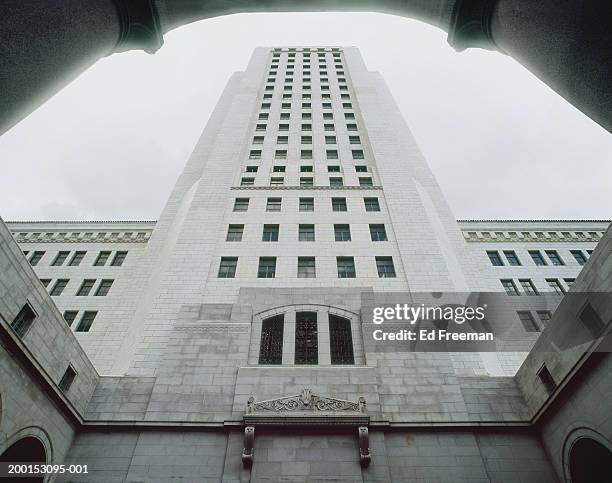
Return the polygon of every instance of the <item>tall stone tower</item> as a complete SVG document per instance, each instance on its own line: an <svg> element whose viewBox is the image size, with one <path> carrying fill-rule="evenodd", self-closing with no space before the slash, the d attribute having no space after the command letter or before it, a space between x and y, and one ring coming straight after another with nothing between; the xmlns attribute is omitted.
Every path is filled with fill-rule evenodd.
<svg viewBox="0 0 612 483"><path fill-rule="evenodd" d="M102 374L156 375L171 332L186 310L198 310L199 317L245 309L253 302L262 308L311 302L331 306L338 300L345 309L359 312L359 307L346 302L357 299L362 291L500 290L481 256L473 256L431 172L380 75L367 70L357 48L257 48L245 72L233 74L190 159L177 182L140 260L117 284L115 308L106 309L83 342ZM293 317L284 332L283 364L292 365ZM320 363L330 364L327 341L319 340ZM326 314L319 314L319 338L326 338ZM259 341L251 334L250 354L257 354ZM359 327L356 319L352 337L358 338Z"/></svg>
<svg viewBox="0 0 612 483"><path fill-rule="evenodd" d="M598 340L612 304L596 296L578 314L566 296L558 313L532 306L512 314L530 343L538 342L514 379L520 354L383 351L372 345L366 302L379 295L490 291L530 297L509 297L529 305L540 292L553 291L559 300L573 284L585 293L609 290L610 244L609 221L456 220L380 75L367 70L356 48L257 48L246 71L233 75L157 222L0 222L0 457L15 462L23 454L32 461L88 465L88 473L58 475L58 481L337 482L473 481L555 481L555 475L566 474L563 448L585 435L586 428L605 428L610 417L605 402L610 358L586 365L588 347L554 354L547 342L581 324ZM564 407L562 390L570 391L571 411ZM586 468L599 468L580 454ZM581 432L573 436L578 418Z"/></svg>

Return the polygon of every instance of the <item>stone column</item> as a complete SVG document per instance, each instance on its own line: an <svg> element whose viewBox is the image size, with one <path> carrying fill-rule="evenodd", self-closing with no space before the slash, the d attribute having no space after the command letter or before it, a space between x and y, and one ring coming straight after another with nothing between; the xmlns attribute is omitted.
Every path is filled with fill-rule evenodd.
<svg viewBox="0 0 612 483"><path fill-rule="evenodd" d="M498 50L510 55L563 97L608 131L612 132L612 12L612 3L608 0L457 0L450 27L449 43L459 50L469 47L483 47ZM502 93L509 96L514 93Z"/></svg>
<svg viewBox="0 0 612 483"><path fill-rule="evenodd" d="M119 40L120 34L118 11L112 0L1 0L0 5L0 135L38 107L100 58L111 53Z"/></svg>

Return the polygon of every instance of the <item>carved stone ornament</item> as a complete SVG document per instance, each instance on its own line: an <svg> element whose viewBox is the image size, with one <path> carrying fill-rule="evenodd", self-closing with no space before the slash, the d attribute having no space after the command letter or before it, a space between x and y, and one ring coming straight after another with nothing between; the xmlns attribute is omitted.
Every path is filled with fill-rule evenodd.
<svg viewBox="0 0 612 483"><path fill-rule="evenodd" d="M371 459L368 427L370 418L366 410L366 403L365 398L361 397L355 402L340 399L325 397L313 394L311 389L305 387L300 394L257 402L253 396L249 398L243 420L245 427L242 461L245 468L249 468L253 465L255 437L255 426L281 426L286 429L292 426L327 427L337 425L342 425L357 428L360 465L364 468L369 466Z"/></svg>
<svg viewBox="0 0 612 483"><path fill-rule="evenodd" d="M247 403L246 415L257 413L276 412L298 412L302 411L325 412L341 412L366 413L366 403L364 398L362 397L356 402L314 395L310 388L305 388L300 394L292 396L258 402L255 402L254 398L250 397Z"/></svg>

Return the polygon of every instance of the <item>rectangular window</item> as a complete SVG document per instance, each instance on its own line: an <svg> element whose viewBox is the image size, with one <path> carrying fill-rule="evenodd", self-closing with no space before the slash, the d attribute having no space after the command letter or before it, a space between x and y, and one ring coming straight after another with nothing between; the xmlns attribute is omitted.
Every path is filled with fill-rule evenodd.
<svg viewBox="0 0 612 483"><path fill-rule="evenodd" d="M302 120L311 120L312 118L312 113L308 112L304 112L303 114L302 112Z"/></svg>
<svg viewBox="0 0 612 483"><path fill-rule="evenodd" d="M243 212L248 210L249 204L249 198L236 198L234 204L233 211L236 212Z"/></svg>
<svg viewBox="0 0 612 483"><path fill-rule="evenodd" d="M58 279L55 283L53 287L50 292L51 297L52 296L60 296L63 292L67 285L69 280L67 279Z"/></svg>
<svg viewBox="0 0 612 483"><path fill-rule="evenodd" d="M267 242L274 242L278 241L279 233L279 224L266 224L263 228L262 241Z"/></svg>
<svg viewBox="0 0 612 483"><path fill-rule="evenodd" d="M253 140L253 144L263 144L264 140L264 136L254 136Z"/></svg>
<svg viewBox="0 0 612 483"><path fill-rule="evenodd" d="M537 314L542 326L546 326L549 322L552 316L552 312L545 310L541 311L537 311Z"/></svg>
<svg viewBox="0 0 612 483"><path fill-rule="evenodd" d="M329 316L329 332L330 342L331 364L336 365L350 365L354 364L354 357L352 337L351 324L350 320L331 314Z"/></svg>
<svg viewBox="0 0 612 483"><path fill-rule="evenodd" d="M334 225L334 237L336 241L351 241L351 229L350 225L344 224L340 224L338 225Z"/></svg>
<svg viewBox="0 0 612 483"><path fill-rule="evenodd" d="M587 259L583 252L580 250L571 250L570 252L575 259L578 264L582 266L586 264Z"/></svg>
<svg viewBox="0 0 612 483"><path fill-rule="evenodd" d="M289 129L289 124L283 123L281 124L279 124L278 130L281 131L288 131Z"/></svg>
<svg viewBox="0 0 612 483"><path fill-rule="evenodd" d="M110 251L100 251L94 263L94 266L105 266L107 261L110 257L111 253Z"/></svg>
<svg viewBox="0 0 612 483"><path fill-rule="evenodd" d="M599 315L595 310L589 302L584 307L579 315L580 320L587 329L591 335L594 339L599 337L604 331L605 325L603 321Z"/></svg>
<svg viewBox="0 0 612 483"><path fill-rule="evenodd" d="M347 131L357 131L357 125L355 124L349 123L351 124L347 124Z"/></svg>
<svg viewBox="0 0 612 483"><path fill-rule="evenodd" d="M349 140L350 144L361 144L360 136L356 136L352 135L354 136L349 136Z"/></svg>
<svg viewBox="0 0 612 483"><path fill-rule="evenodd" d="M32 256L31 256L29 261L31 266L37 266L43 257L45 253L44 251L35 251Z"/></svg>
<svg viewBox="0 0 612 483"><path fill-rule="evenodd" d="M78 311L70 310L66 310L63 314L64 319L68 325L70 327L76 318L77 317Z"/></svg>
<svg viewBox="0 0 612 483"><path fill-rule="evenodd" d="M547 265L540 251L536 250L530 250L529 253L532 259L536 266L545 266Z"/></svg>
<svg viewBox="0 0 612 483"><path fill-rule="evenodd" d="M312 177L300 177L300 186L307 187L312 186L314 185L314 181Z"/></svg>
<svg viewBox="0 0 612 483"><path fill-rule="evenodd" d="M353 159L364 159L364 154L363 150L352 150L352 155Z"/></svg>
<svg viewBox="0 0 612 483"><path fill-rule="evenodd" d="M539 295L531 279L519 279L519 282L522 288L526 295L535 296Z"/></svg>
<svg viewBox="0 0 612 483"><path fill-rule="evenodd" d="M337 141L336 136L325 136L325 143L328 144L337 144Z"/></svg>
<svg viewBox="0 0 612 483"><path fill-rule="evenodd" d="M30 328L35 320L37 316L31 306L27 302L20 310L16 317L13 320L10 325L11 329L15 332L18 337L23 338Z"/></svg>
<svg viewBox="0 0 612 483"><path fill-rule="evenodd" d="M226 237L226 241L231 242L238 242L242 241L244 226L243 224L230 224L228 228L227 236Z"/></svg>
<svg viewBox="0 0 612 483"><path fill-rule="evenodd" d="M327 167L328 172L340 172L341 170L339 165L331 165Z"/></svg>
<svg viewBox="0 0 612 483"><path fill-rule="evenodd" d="M337 266L338 278L356 278L355 266L353 257L337 257Z"/></svg>
<svg viewBox="0 0 612 483"><path fill-rule="evenodd" d="M552 375L544 363L542 366L538 371L537 374L540 380L544 386L548 395L551 395L556 389L557 385L552 376Z"/></svg>
<svg viewBox="0 0 612 483"><path fill-rule="evenodd" d="M301 150L301 159L312 159L313 157L312 150Z"/></svg>
<svg viewBox="0 0 612 483"><path fill-rule="evenodd" d="M330 177L329 180L329 185L332 187L342 187L343 185L343 178L341 177Z"/></svg>
<svg viewBox="0 0 612 483"><path fill-rule="evenodd" d="M277 136L277 144L281 145L285 145L288 144L288 136Z"/></svg>
<svg viewBox="0 0 612 483"><path fill-rule="evenodd" d="M96 281L95 279L85 279L82 283L76 294L78 296L88 296Z"/></svg>
<svg viewBox="0 0 612 483"><path fill-rule="evenodd" d="M280 119L283 120L290 120L290 112L282 112L280 115Z"/></svg>
<svg viewBox="0 0 612 483"><path fill-rule="evenodd" d="M258 171L258 166L246 166L245 172L246 171L248 173L257 173Z"/></svg>
<svg viewBox="0 0 612 483"><path fill-rule="evenodd" d="M258 119L261 120L267 120L269 117L269 113L260 113Z"/></svg>
<svg viewBox="0 0 612 483"><path fill-rule="evenodd" d="M326 123L325 125L324 123L324 131L329 132L331 132L335 131L335 127L334 124L330 123Z"/></svg>
<svg viewBox="0 0 612 483"><path fill-rule="evenodd" d="M336 150L328 150L327 149L326 154L327 159L335 160L338 159L338 151Z"/></svg>
<svg viewBox="0 0 612 483"><path fill-rule="evenodd" d="M112 259L111 266L122 266L127 256L128 252L126 251L117 251L115 254L114 258Z"/></svg>
<svg viewBox="0 0 612 483"><path fill-rule="evenodd" d="M90 329L97 315L97 311L85 311L82 316L78 325L75 330L77 332L89 332Z"/></svg>
<svg viewBox="0 0 612 483"><path fill-rule="evenodd" d="M218 278L235 278L236 271L237 267L238 257L222 257L220 262L218 274Z"/></svg>
<svg viewBox="0 0 612 483"><path fill-rule="evenodd" d="M298 261L297 278L315 278L316 276L315 257L298 257Z"/></svg>
<svg viewBox="0 0 612 483"><path fill-rule="evenodd" d="M304 165L300 166L300 172L305 173L312 173L313 171L313 166L311 165Z"/></svg>
<svg viewBox="0 0 612 483"><path fill-rule="evenodd" d="M317 312L296 312L295 340L295 364L318 364L318 339L317 316Z"/></svg>
<svg viewBox="0 0 612 483"><path fill-rule="evenodd" d="M301 144L312 144L312 136L301 136Z"/></svg>
<svg viewBox="0 0 612 483"><path fill-rule="evenodd" d="M513 280L509 279L502 279L500 281L508 296L519 296L520 294Z"/></svg>
<svg viewBox="0 0 612 483"><path fill-rule="evenodd" d="M275 159L287 159L287 150L276 150L275 153Z"/></svg>
<svg viewBox="0 0 612 483"><path fill-rule="evenodd" d="M315 228L313 224L300 224L299 227L299 241L315 241Z"/></svg>
<svg viewBox="0 0 612 483"><path fill-rule="evenodd" d="M60 251L53 261L51 265L54 266L62 266L68 257L70 252L68 251Z"/></svg>
<svg viewBox="0 0 612 483"><path fill-rule="evenodd" d="M255 178L251 177L243 177L242 176L240 185L243 186L250 186L254 185L254 182Z"/></svg>
<svg viewBox="0 0 612 483"><path fill-rule="evenodd" d="M69 268L70 267L78 267L85 256L86 252L78 251L73 253L74 254L68 263Z"/></svg>
<svg viewBox="0 0 612 483"><path fill-rule="evenodd" d="M273 172L276 173L285 173L286 171L286 166L282 165L275 165L277 166L273 166Z"/></svg>
<svg viewBox="0 0 612 483"><path fill-rule="evenodd" d="M369 187L373 186L373 181L371 177L359 177L359 185L362 187Z"/></svg>
<svg viewBox="0 0 612 483"><path fill-rule="evenodd" d="M368 212L378 212L380 211L380 207L378 198L374 197L365 197L364 200L365 210Z"/></svg>
<svg viewBox="0 0 612 483"><path fill-rule="evenodd" d="M67 392L70 388L75 379L77 374L73 367L69 365L65 371L57 387L63 392Z"/></svg>
<svg viewBox="0 0 612 483"><path fill-rule="evenodd" d="M372 241L387 241L387 237L385 228L384 224L370 224L369 227Z"/></svg>
<svg viewBox="0 0 612 483"><path fill-rule="evenodd" d="M515 251L510 250L506 250L503 252L510 266L521 266L521 263L518 257L515 252Z"/></svg>
<svg viewBox="0 0 612 483"><path fill-rule="evenodd" d="M355 167L355 171L359 173L363 173L368 172L368 170L367 166L363 165L358 165L356 166Z"/></svg>
<svg viewBox="0 0 612 483"><path fill-rule="evenodd" d="M558 279L546 279L546 281L549 285L553 292L554 292L559 295L563 295L565 294L565 290Z"/></svg>
<svg viewBox="0 0 612 483"><path fill-rule="evenodd" d="M490 261L493 266L503 266L504 264L502 259L500 256L498 251L487 251L487 255Z"/></svg>
<svg viewBox="0 0 612 483"><path fill-rule="evenodd" d="M106 296L110 290L114 281L115 280L109 279L102 279L95 293L95 296Z"/></svg>
<svg viewBox="0 0 612 483"><path fill-rule="evenodd" d="M547 250L546 253L551 262L554 266L563 266L564 264L563 260L561 258L556 250Z"/></svg>
<svg viewBox="0 0 612 483"><path fill-rule="evenodd" d="M312 131L312 124L302 124L301 129L303 131Z"/></svg>
<svg viewBox="0 0 612 483"><path fill-rule="evenodd" d="M535 321L530 311L517 311L517 314L524 328L528 332L539 332L540 330Z"/></svg>
<svg viewBox="0 0 612 483"><path fill-rule="evenodd" d="M256 131L266 131L267 127L267 125L265 124L261 124L261 123L256 125Z"/></svg>
<svg viewBox="0 0 612 483"><path fill-rule="evenodd" d="M259 364L266 365L277 365L282 364L283 336L284 328L284 316L281 314L262 321L262 328L260 344Z"/></svg>
<svg viewBox="0 0 612 483"><path fill-rule="evenodd" d="M299 201L299 211L314 211L314 198L300 198Z"/></svg>
<svg viewBox="0 0 612 483"><path fill-rule="evenodd" d="M249 159L261 159L262 150L250 150L249 157Z"/></svg>
<svg viewBox="0 0 612 483"><path fill-rule="evenodd" d="M333 113L329 113L325 112L327 113L323 113L323 119L326 120L333 120Z"/></svg>
<svg viewBox="0 0 612 483"><path fill-rule="evenodd" d="M393 262L392 257L385 256L383 257L376 257L376 264L379 278L395 278L396 274Z"/></svg>
<svg viewBox="0 0 612 483"><path fill-rule="evenodd" d="M258 272L257 277L260 278L275 278L276 266L276 257L260 257L259 260Z"/></svg>
<svg viewBox="0 0 612 483"><path fill-rule="evenodd" d="M280 198L267 198L266 211L281 211L282 199Z"/></svg>
<svg viewBox="0 0 612 483"><path fill-rule="evenodd" d="M336 212L345 212L347 211L347 207L346 198L332 198L332 210Z"/></svg>

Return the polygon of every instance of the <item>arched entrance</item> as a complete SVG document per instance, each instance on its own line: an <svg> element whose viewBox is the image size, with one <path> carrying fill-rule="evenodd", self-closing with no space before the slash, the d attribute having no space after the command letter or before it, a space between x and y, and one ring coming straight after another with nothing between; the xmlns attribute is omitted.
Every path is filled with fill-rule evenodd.
<svg viewBox="0 0 612 483"><path fill-rule="evenodd" d="M47 457L44 445L39 439L31 436L29 436L19 440L10 446L0 457L0 462L39 463L46 463ZM22 478L17 479L21 483L42 483L45 477L39 476L36 477Z"/></svg>
<svg viewBox="0 0 612 483"><path fill-rule="evenodd" d="M610 481L610 475L612 468L612 452L602 444L591 438L584 437L577 440L572 447L569 460L571 480L574 483L596 483Z"/></svg>

